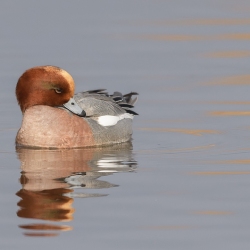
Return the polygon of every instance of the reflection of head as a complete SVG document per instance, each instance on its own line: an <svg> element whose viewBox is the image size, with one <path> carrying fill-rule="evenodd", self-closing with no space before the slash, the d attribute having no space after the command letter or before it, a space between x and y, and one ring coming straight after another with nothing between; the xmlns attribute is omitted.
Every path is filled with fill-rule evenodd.
<svg viewBox="0 0 250 250"><path fill-rule="evenodd" d="M73 216L74 210L71 206L73 202L73 199L63 195L71 191L67 189L60 189L48 190L37 192L29 191L22 189L15 194L22 199L18 202L18 206L20 206L20 210L17 213L18 217L29 218L46 220L55 221L68 221L72 220Z"/></svg>

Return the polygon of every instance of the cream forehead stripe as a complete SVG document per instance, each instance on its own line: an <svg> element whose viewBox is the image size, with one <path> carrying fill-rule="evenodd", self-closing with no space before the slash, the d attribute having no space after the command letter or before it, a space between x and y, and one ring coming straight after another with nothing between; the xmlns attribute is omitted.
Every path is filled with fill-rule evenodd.
<svg viewBox="0 0 250 250"><path fill-rule="evenodd" d="M58 72L60 72L61 75L65 78L67 82L69 82L70 93L71 92L75 93L74 92L74 80L70 74L66 71L60 68L56 68L57 73ZM55 67L51 66L44 66L45 70L49 72L55 72Z"/></svg>
<svg viewBox="0 0 250 250"><path fill-rule="evenodd" d="M60 72L63 77L69 82L70 90L70 91L74 93L74 81L71 75L66 71L62 69L60 69Z"/></svg>

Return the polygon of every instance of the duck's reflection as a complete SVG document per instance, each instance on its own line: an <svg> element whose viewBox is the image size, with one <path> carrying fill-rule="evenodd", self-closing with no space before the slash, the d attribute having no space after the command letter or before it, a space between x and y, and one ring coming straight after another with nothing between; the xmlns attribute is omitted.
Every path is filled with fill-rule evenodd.
<svg viewBox="0 0 250 250"><path fill-rule="evenodd" d="M132 150L132 145L129 143L103 148L74 149L64 150L44 150L17 148L17 153L21 163L22 170L20 180L22 188L15 194L21 198L18 204L20 208L17 213L18 217L37 219L41 220L63 222L72 220L74 211L72 206L74 197L96 197L108 195L106 193L102 193L102 189L118 186L103 180L99 180L100 177L109 175L116 172L125 172L134 171L137 164L133 159ZM64 231L73 229L69 226L39 223L33 224L19 225L19 227L30 231L24 234L30 236L54 236L58 234L54 231ZM91 189L98 189L100 192L91 192Z"/></svg>

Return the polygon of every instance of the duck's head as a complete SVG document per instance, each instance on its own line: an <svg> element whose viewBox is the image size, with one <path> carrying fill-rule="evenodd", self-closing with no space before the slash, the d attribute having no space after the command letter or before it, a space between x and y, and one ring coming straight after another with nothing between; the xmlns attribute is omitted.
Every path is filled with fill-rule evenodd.
<svg viewBox="0 0 250 250"><path fill-rule="evenodd" d="M72 77L69 73L62 69L54 66L40 66L38 67L30 68L23 73L19 79L16 86L16 94L17 100L23 113L29 108L36 105L45 105L54 107L58 107L63 106L72 112L80 116L85 116L85 113L78 105L73 98L75 87L74 81Z"/></svg>

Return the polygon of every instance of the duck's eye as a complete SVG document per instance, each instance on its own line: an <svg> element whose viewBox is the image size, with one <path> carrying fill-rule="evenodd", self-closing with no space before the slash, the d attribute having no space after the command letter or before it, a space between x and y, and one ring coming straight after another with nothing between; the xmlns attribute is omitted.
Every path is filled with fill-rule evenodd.
<svg viewBox="0 0 250 250"><path fill-rule="evenodd" d="M60 88L55 88L55 90L54 88L55 92L59 94L62 93L62 89Z"/></svg>

